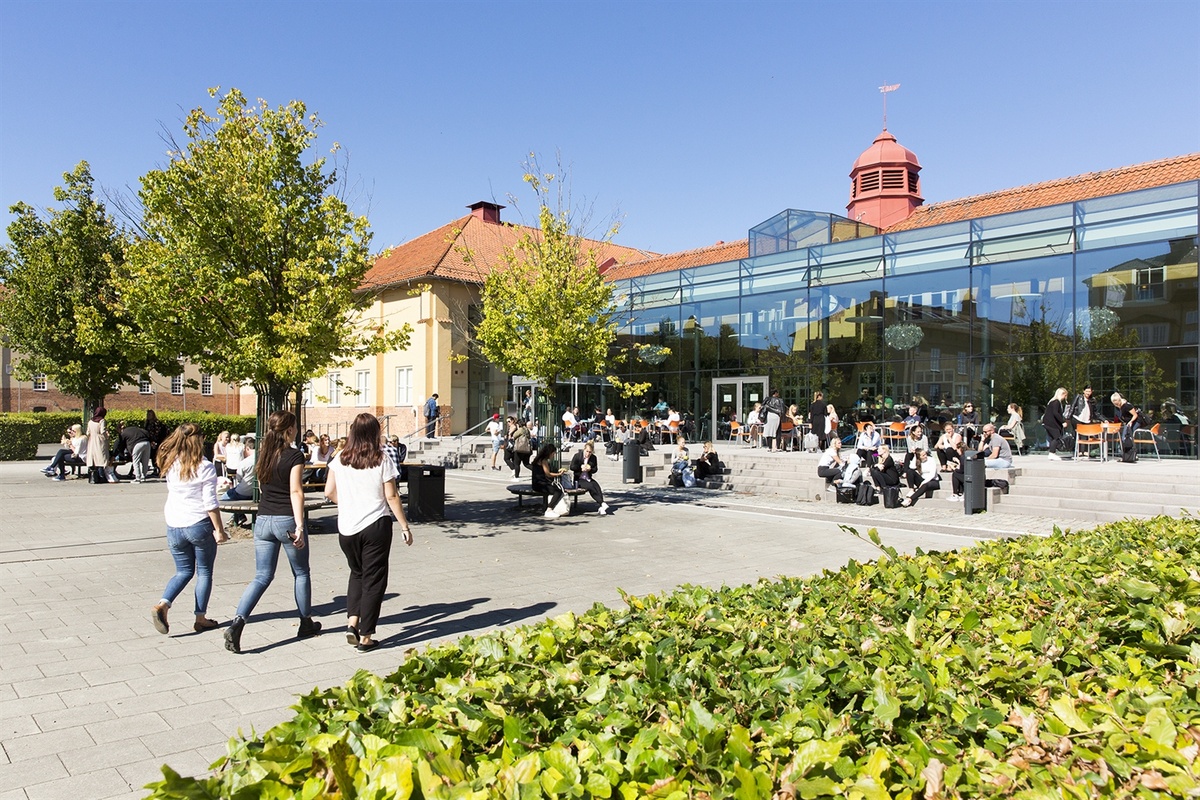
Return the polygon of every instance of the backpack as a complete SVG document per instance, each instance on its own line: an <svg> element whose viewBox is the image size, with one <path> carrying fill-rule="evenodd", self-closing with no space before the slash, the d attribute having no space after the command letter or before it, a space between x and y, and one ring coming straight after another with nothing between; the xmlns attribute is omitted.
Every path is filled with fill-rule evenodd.
<svg viewBox="0 0 1200 800"><path fill-rule="evenodd" d="M815 452L818 448L818 438L815 433L810 432L805 434L803 440L803 445L804 449L810 452Z"/></svg>
<svg viewBox="0 0 1200 800"><path fill-rule="evenodd" d="M857 488L855 503L864 506L870 506L877 502L875 487L870 483L865 481Z"/></svg>
<svg viewBox="0 0 1200 800"><path fill-rule="evenodd" d="M1004 479L985 479L985 488L1000 488L1003 494L1009 494L1009 482Z"/></svg>

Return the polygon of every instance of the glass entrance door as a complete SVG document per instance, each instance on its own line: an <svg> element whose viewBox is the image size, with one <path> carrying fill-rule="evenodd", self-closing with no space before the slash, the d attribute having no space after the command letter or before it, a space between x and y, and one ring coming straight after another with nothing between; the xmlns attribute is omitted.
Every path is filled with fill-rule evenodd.
<svg viewBox="0 0 1200 800"><path fill-rule="evenodd" d="M766 401L768 387L768 380L766 376L748 376L746 377L714 378L712 384L712 398L710 430L716 439L728 439L730 434L730 419L736 419L740 423L744 423L747 415L753 408L755 403Z"/></svg>

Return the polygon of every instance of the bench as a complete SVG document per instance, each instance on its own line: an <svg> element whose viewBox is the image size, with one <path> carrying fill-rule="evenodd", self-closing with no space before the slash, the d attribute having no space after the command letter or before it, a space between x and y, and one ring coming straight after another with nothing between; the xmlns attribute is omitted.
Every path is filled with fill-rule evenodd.
<svg viewBox="0 0 1200 800"><path fill-rule="evenodd" d="M518 509L524 509L523 502L526 497L536 497L542 499L540 511L544 512L548 504L548 494L534 488L529 484L513 484L506 487L508 491L518 497ZM580 495L587 494L587 490L578 488L564 489L564 495L571 497L571 507L569 513L573 513Z"/></svg>
<svg viewBox="0 0 1200 800"><path fill-rule="evenodd" d="M218 511L247 515L251 517L252 524L257 515L259 504L253 500L222 500L218 499ZM306 495L304 502L304 513L305 523L307 528L310 511L334 505L322 495Z"/></svg>

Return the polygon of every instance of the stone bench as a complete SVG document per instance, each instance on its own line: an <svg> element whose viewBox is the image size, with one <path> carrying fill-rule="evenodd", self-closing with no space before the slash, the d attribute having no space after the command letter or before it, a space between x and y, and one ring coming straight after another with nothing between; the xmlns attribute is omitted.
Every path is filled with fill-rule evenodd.
<svg viewBox="0 0 1200 800"><path fill-rule="evenodd" d="M259 503L253 500L219 500L217 507L219 511L237 514L248 515L253 522L258 513ZM304 517L307 529L308 521L310 511L335 505L321 495L306 495L304 502Z"/></svg>

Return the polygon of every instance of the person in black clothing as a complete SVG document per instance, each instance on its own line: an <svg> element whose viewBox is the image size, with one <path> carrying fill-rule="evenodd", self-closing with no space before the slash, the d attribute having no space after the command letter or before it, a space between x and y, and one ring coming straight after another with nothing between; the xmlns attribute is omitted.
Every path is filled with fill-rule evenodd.
<svg viewBox="0 0 1200 800"><path fill-rule="evenodd" d="M583 445L582 449L575 453L570 464L570 469L573 475L576 487L587 490L593 500L599 504L598 515L606 515L608 511L608 505L604 500L603 492L595 477L598 467L598 462L594 452L594 444L589 440Z"/></svg>
<svg viewBox="0 0 1200 800"><path fill-rule="evenodd" d="M305 461L303 454L292 445L296 432L296 418L290 411L276 411L269 417L255 468L259 480L260 496L258 515L254 527L256 575L243 593L234 618L225 632L225 648L240 654L240 639L247 620L274 577L280 548L285 549L294 577L294 593L299 619L297 637L302 639L318 635L321 623L312 619L309 559L306 538L302 477Z"/></svg>
<svg viewBox="0 0 1200 800"><path fill-rule="evenodd" d="M1119 392L1114 392L1110 398L1115 408L1116 421L1121 424L1120 439L1122 447L1122 461L1128 463L1137 463L1136 445L1133 440L1133 432L1140 427L1141 411L1125 400Z"/></svg>
<svg viewBox="0 0 1200 800"><path fill-rule="evenodd" d="M697 460L694 470L694 474L697 480L702 480L711 475L717 475L721 473L720 462L712 441L704 442L702 455Z"/></svg>
<svg viewBox="0 0 1200 800"><path fill-rule="evenodd" d="M1057 452L1061 444L1064 433L1066 421L1066 413L1065 404L1068 394L1066 388L1059 387L1048 404L1042 418L1042 423L1046 431L1048 439L1048 460L1061 460Z"/></svg>
<svg viewBox="0 0 1200 800"><path fill-rule="evenodd" d="M956 420L956 427L969 448L974 442L979 436L980 417L971 401L965 401L961 411Z"/></svg>
<svg viewBox="0 0 1200 800"><path fill-rule="evenodd" d="M149 436L151 444L151 459L156 477L159 473L157 465L157 452L159 447L166 439L171 432L169 428L159 420L153 409L148 409L146 415L146 422L143 427Z"/></svg>
<svg viewBox="0 0 1200 800"><path fill-rule="evenodd" d="M1086 384L1081 393L1077 394L1071 404L1070 417L1075 424L1081 424L1095 423L1100 421L1097 405L1093 395L1092 385Z"/></svg>
<svg viewBox="0 0 1200 800"><path fill-rule="evenodd" d="M562 515L568 509L559 506L565 499L561 484L555 479L564 474L565 470L552 470L550 466L550 460L556 452L556 448L553 443L547 442L539 448L535 457L531 464L531 483L533 488L541 492L547 499L545 518L556 518Z"/></svg>
<svg viewBox="0 0 1200 800"><path fill-rule="evenodd" d="M144 429L134 425L121 423L117 426L119 430L117 446L114 459L119 460L123 457L132 463L132 472L136 482L141 483L145 481L151 466L151 455L152 445L149 433Z"/></svg>
<svg viewBox="0 0 1200 800"><path fill-rule="evenodd" d="M810 407L809 414L810 430L818 437L818 449L825 450L828 445L828 438L826 432L826 413L827 405L824 401L823 392L817 391L814 395L814 400Z"/></svg>
<svg viewBox="0 0 1200 800"><path fill-rule="evenodd" d="M772 452L779 452L779 433L782 421L787 409L778 389L772 389L770 396L763 406L762 413L764 444Z"/></svg>
<svg viewBox="0 0 1200 800"><path fill-rule="evenodd" d="M870 467L870 473L877 489L881 491L887 487L900 485L901 480L898 468L890 452L889 445L881 444L878 449L878 454L875 466Z"/></svg>

